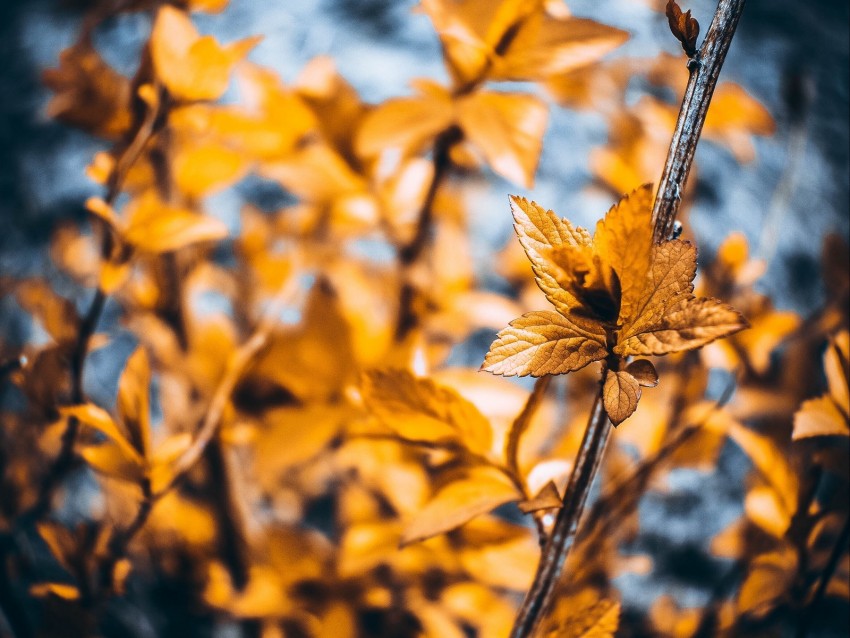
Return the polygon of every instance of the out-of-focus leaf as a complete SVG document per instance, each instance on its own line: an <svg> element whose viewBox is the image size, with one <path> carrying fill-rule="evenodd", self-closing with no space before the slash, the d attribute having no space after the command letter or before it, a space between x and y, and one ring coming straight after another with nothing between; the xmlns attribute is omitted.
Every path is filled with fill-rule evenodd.
<svg viewBox="0 0 850 638"><path fill-rule="evenodd" d="M151 374L150 365L147 354L143 347L139 347L128 359L124 371L119 380L117 403L118 414L125 428L128 432L133 446L143 458L149 459L151 452L150 407L149 387Z"/></svg>
<svg viewBox="0 0 850 638"><path fill-rule="evenodd" d="M422 540L451 530L464 524L474 518L490 511L503 504L520 499L521 495L511 481L494 468L484 466L471 468L465 475L449 482L437 491L424 508L415 515L406 528L402 537L402 544L407 544Z"/></svg>
<svg viewBox="0 0 850 638"><path fill-rule="evenodd" d="M593 590L583 590L577 594L559 599L551 616L546 622L542 635L546 638L612 638L619 627L620 604L616 601L603 599Z"/></svg>
<svg viewBox="0 0 850 638"><path fill-rule="evenodd" d="M198 243L216 241L224 238L228 235L227 227L219 220L190 210L165 204L154 193L149 192L132 203L127 211L128 221L123 235L126 241L143 251L154 253L170 252Z"/></svg>
<svg viewBox="0 0 850 638"><path fill-rule="evenodd" d="M201 37L186 14L169 6L159 8L151 35L151 56L156 73L175 98L188 101L218 99L226 90L230 80L230 73L236 63L243 59L258 42L260 38L249 38L222 48L210 35Z"/></svg>
<svg viewBox="0 0 850 638"><path fill-rule="evenodd" d="M536 97L527 94L480 91L460 100L457 104L458 122L468 140L480 151L493 170L507 179L528 188L532 186L542 146L542 139L546 128L548 112L546 105Z"/></svg>
<svg viewBox="0 0 850 638"><path fill-rule="evenodd" d="M386 426L405 439L423 441L459 441L476 453L488 453L492 444L492 436L489 422L473 405L450 388L439 386L430 379L417 377L405 370L379 370L366 373L363 380L364 401L371 412Z"/></svg>
<svg viewBox="0 0 850 638"><path fill-rule="evenodd" d="M73 342L76 338L80 321L74 304L69 300L60 296L50 287L46 281L34 280L28 280L18 285L16 291L16 298L21 307L34 316L40 321L47 332L58 344L63 345Z"/></svg>

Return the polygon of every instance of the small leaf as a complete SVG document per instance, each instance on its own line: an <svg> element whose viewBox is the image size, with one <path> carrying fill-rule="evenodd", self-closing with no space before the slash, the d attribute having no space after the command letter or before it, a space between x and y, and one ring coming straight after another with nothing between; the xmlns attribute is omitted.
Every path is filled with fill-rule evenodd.
<svg viewBox="0 0 850 638"><path fill-rule="evenodd" d="M143 347L139 347L128 359L124 371L120 377L117 398L117 405L118 413L123 424L130 436L132 445L143 458L149 459L151 451L151 441L149 405L149 388L151 372L147 354Z"/></svg>
<svg viewBox="0 0 850 638"><path fill-rule="evenodd" d="M532 499L520 502L518 506L521 511L526 514L541 510L552 509L556 509L562 507L562 500L557 488L553 481L549 481Z"/></svg>
<svg viewBox="0 0 850 638"><path fill-rule="evenodd" d="M460 440L471 450L477 453L489 452L492 442L492 434L489 422L474 405L450 388L438 385L429 379L416 377L407 370L379 370L366 373L363 380L364 401L371 412L384 424L404 439L426 441Z"/></svg>
<svg viewBox="0 0 850 638"><path fill-rule="evenodd" d="M689 57L693 57L696 53L696 41L700 30L700 26L697 20L691 16L690 10L684 13L674 0L668 0L665 11L669 26L673 34L680 42L685 52Z"/></svg>
<svg viewBox="0 0 850 638"><path fill-rule="evenodd" d="M542 634L544 638L613 638L619 626L620 603L616 601L601 599L596 591L590 590L585 590L567 597L562 597L558 602L550 617L546 622L544 630Z"/></svg>
<svg viewBox="0 0 850 638"><path fill-rule="evenodd" d="M481 466L470 469L463 478L451 481L440 489L420 512L418 512L403 534L401 544L403 545L426 539L459 527L476 517L486 513L503 504L520 499L521 495L511 481L495 468Z"/></svg>
<svg viewBox="0 0 850 638"><path fill-rule="evenodd" d="M654 366L649 360L643 359L637 359L626 366L625 371L635 378L639 384L644 387L657 387L659 379L658 374Z"/></svg>
<svg viewBox="0 0 850 638"><path fill-rule="evenodd" d="M592 362L603 359L606 355L604 340L581 329L568 319L553 311L535 311L524 315L510 323L508 328L501 331L487 353L482 369L497 374L508 376L541 376L545 374L560 374L580 369Z"/></svg>
<svg viewBox="0 0 850 638"><path fill-rule="evenodd" d="M110 477L133 483L140 483L147 472L142 459L130 448L132 454L128 453L127 449L110 439L101 443L85 446L80 450L80 454L95 471Z"/></svg>
<svg viewBox="0 0 850 638"><path fill-rule="evenodd" d="M414 97L389 100L379 105L365 117L357 133L356 146L358 154L364 157L373 157L390 148L401 148L406 156L415 153L452 124L454 117L453 108L447 93L443 98L431 94Z"/></svg>
<svg viewBox="0 0 850 638"><path fill-rule="evenodd" d="M166 205L153 193L147 193L134 202L129 208L128 214L129 220L124 235L126 241L141 250L153 253L171 252L196 243L220 240L226 237L228 233L227 228L221 221L183 208Z"/></svg>
<svg viewBox="0 0 850 638"><path fill-rule="evenodd" d="M629 372L608 370L603 388L603 402L604 408L613 425L617 426L634 413L641 395L640 384Z"/></svg>
<svg viewBox="0 0 850 638"><path fill-rule="evenodd" d="M67 418L75 418L82 424L99 432L119 446L125 456L135 458L141 464L141 457L126 436L125 432L117 425L108 412L99 407L92 404L83 405L61 408L60 413Z"/></svg>

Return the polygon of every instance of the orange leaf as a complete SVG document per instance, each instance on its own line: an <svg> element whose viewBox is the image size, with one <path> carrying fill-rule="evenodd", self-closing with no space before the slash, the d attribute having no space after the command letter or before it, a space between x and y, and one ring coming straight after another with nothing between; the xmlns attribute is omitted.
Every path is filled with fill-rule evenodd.
<svg viewBox="0 0 850 638"><path fill-rule="evenodd" d="M151 35L151 55L156 73L172 95L178 99L189 101L218 99L228 88L231 70L258 43L260 38L249 38L223 48L210 36L200 36L186 14L169 6L159 8Z"/></svg>

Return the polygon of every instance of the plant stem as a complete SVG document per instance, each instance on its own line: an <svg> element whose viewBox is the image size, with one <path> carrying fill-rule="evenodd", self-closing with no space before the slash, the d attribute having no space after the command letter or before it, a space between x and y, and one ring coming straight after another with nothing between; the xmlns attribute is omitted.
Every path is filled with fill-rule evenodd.
<svg viewBox="0 0 850 638"><path fill-rule="evenodd" d="M450 164L450 152L452 147L463 138L459 127L453 126L436 137L432 153L433 176L419 213L416 230L412 239L398 249L398 258L404 280L401 288L395 334L396 341L401 342L418 323L415 307L418 291L409 274L411 268L418 260L429 242L433 221L433 209L439 187L447 174Z"/></svg>
<svg viewBox="0 0 850 638"><path fill-rule="evenodd" d="M745 0L720 0L702 46L688 64L690 75L657 193L653 214L653 223L656 242L664 241L671 234L681 200L681 196L687 180L713 92L722 66L745 4Z"/></svg>
<svg viewBox="0 0 850 638"><path fill-rule="evenodd" d="M595 400L563 499L563 506L558 512L555 523L543 551L532 586L528 592L516 618L510 638L527 638L532 636L550 603L564 564L574 541L586 500L603 455L612 427L603 407L601 383L600 389Z"/></svg>

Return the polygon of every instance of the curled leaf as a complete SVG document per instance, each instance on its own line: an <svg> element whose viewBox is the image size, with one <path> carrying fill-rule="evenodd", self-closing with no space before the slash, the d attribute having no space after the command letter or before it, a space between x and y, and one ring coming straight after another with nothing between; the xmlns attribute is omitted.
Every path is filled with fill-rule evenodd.
<svg viewBox="0 0 850 638"><path fill-rule="evenodd" d="M659 377L654 365L648 360L644 359L637 359L626 366L625 371L635 378L639 384L644 387L654 387L658 385Z"/></svg>
<svg viewBox="0 0 850 638"><path fill-rule="evenodd" d="M549 481L533 498L519 503L518 506L521 511L526 514L542 510L562 508L562 500L557 488L553 481Z"/></svg>
<svg viewBox="0 0 850 638"><path fill-rule="evenodd" d="M685 52L689 57L693 57L696 53L696 41L700 30L700 26L697 20L691 16L691 11L683 12L674 0L668 0L665 12L671 32L680 42Z"/></svg>

